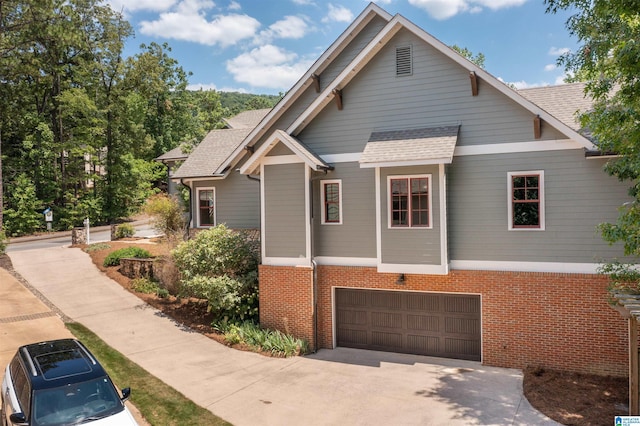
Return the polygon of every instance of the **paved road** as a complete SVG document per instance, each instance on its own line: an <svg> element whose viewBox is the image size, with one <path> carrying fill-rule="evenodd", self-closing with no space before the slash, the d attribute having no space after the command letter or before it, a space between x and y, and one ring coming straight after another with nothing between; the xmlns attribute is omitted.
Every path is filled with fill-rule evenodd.
<svg viewBox="0 0 640 426"><path fill-rule="evenodd" d="M71 245L71 232L58 232L50 235L40 236L36 238L28 237L12 239L6 250L9 253L19 251L59 247ZM141 221L134 224L136 237L146 238L157 235L157 231L146 221ZM90 243L105 241L110 241L110 227L104 227L90 228Z"/></svg>
<svg viewBox="0 0 640 426"><path fill-rule="evenodd" d="M195 402L236 425L379 425L551 425L555 424L532 408L522 394L522 374L517 370L487 367L475 362L340 348L333 350L322 350L312 356L278 359L231 349L175 323L127 292L93 267L88 255L79 249L54 248L12 252L10 256L16 270L65 314L90 328L110 345Z"/></svg>

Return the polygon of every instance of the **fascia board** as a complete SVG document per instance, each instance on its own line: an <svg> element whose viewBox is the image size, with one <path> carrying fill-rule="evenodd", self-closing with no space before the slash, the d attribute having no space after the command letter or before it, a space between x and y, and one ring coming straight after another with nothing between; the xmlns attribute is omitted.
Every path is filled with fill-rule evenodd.
<svg viewBox="0 0 640 426"><path fill-rule="evenodd" d="M392 19L392 15L373 3L370 3L352 23L316 61L279 102L251 132L240 145L221 166L223 169L233 162L246 146L254 144L258 138L262 137L279 117L297 100L311 83L311 75L322 71L341 53L348 44L349 41L357 36L376 15L388 21Z"/></svg>

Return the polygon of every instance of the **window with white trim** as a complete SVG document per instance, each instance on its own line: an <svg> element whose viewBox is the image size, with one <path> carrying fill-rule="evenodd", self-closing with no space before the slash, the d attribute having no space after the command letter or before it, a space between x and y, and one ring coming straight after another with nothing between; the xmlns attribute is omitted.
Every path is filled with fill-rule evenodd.
<svg viewBox="0 0 640 426"><path fill-rule="evenodd" d="M197 227L208 227L216 225L216 217L215 188L197 188Z"/></svg>
<svg viewBox="0 0 640 426"><path fill-rule="evenodd" d="M545 226L544 195L544 171L527 171L523 172L508 172L508 230L544 230Z"/></svg>
<svg viewBox="0 0 640 426"><path fill-rule="evenodd" d="M388 182L389 228L432 228L432 208L431 185L432 175L393 176L388 176Z"/></svg>
<svg viewBox="0 0 640 426"><path fill-rule="evenodd" d="M320 180L321 192L321 204L322 208L321 219L321 224L342 224L342 199L341 180Z"/></svg>

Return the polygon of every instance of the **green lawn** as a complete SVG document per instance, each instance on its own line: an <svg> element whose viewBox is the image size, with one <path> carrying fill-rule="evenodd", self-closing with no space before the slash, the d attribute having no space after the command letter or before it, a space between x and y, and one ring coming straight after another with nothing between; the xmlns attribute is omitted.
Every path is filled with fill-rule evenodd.
<svg viewBox="0 0 640 426"><path fill-rule="evenodd" d="M131 387L132 391L130 400L140 411L144 418L152 425L229 425L231 424L214 415L209 411L199 406L171 387L167 385L127 358L109 346L98 337L85 327L77 323L69 323L66 327L93 352L107 371L116 385L123 387Z"/></svg>

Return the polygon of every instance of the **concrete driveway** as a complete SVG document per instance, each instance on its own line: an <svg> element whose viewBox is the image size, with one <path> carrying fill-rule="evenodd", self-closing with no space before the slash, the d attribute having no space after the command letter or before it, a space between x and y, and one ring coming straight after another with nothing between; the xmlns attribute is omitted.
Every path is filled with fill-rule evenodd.
<svg viewBox="0 0 640 426"><path fill-rule="evenodd" d="M322 350L312 356L277 359L231 349L175 323L127 292L96 269L87 254L78 249L52 248L11 253L14 268L32 285L67 316L87 326L110 345L195 402L235 425L335 425L339 424L368 425L383 424L406 425L519 425L556 424L532 408L522 395L522 374L516 370L487 367L475 362L348 349Z"/></svg>

